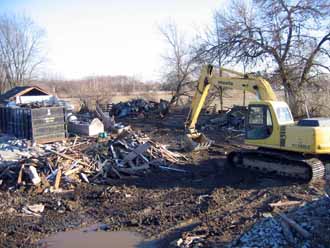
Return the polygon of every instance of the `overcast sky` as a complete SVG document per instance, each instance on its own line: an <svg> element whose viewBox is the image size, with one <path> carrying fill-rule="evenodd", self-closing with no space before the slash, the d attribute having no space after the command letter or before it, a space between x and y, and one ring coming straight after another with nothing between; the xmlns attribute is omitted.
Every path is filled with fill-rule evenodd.
<svg viewBox="0 0 330 248"><path fill-rule="evenodd" d="M22 13L31 17L37 24L45 29L47 33L47 41L46 46L48 53L48 60L47 69L51 75L59 75L68 79L94 75L124 75L135 76L145 80L157 80L161 72L161 54L166 50L166 45L158 29L159 25L171 19L175 21L181 29L185 30L187 37L191 35L195 27L202 28L210 23L215 9L221 8L223 0L169 0L163 1L149 0L27 0L0 0L0 12L7 13Z"/></svg>

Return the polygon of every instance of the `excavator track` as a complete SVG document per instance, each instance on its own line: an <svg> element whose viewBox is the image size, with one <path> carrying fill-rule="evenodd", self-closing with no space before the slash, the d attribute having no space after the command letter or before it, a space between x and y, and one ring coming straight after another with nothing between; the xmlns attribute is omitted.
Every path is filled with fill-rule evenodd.
<svg viewBox="0 0 330 248"><path fill-rule="evenodd" d="M315 157L306 157L302 155L288 152L284 152L275 150L265 149L245 149L247 150L234 151L229 154L227 158L229 165L241 168L246 168L264 173L269 174L298 179L301 179L307 182L311 182L315 181L324 177L325 171L325 167L321 160Z"/></svg>

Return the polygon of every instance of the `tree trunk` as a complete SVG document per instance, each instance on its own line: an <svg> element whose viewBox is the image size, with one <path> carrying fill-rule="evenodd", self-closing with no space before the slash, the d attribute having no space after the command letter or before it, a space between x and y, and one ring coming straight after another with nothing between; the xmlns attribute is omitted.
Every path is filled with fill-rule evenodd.
<svg viewBox="0 0 330 248"><path fill-rule="evenodd" d="M284 90L285 100L288 104L294 117L299 116L299 110L297 98L298 97L297 92L293 89L291 84L283 81Z"/></svg>

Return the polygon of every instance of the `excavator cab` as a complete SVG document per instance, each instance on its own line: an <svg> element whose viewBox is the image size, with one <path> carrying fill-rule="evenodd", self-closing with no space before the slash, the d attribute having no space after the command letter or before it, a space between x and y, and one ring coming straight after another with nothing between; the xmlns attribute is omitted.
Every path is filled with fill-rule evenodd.
<svg viewBox="0 0 330 248"><path fill-rule="evenodd" d="M246 127L246 138L249 139L264 139L268 137L272 134L273 130L273 124L270 110L267 105L249 105L248 111L248 115Z"/></svg>

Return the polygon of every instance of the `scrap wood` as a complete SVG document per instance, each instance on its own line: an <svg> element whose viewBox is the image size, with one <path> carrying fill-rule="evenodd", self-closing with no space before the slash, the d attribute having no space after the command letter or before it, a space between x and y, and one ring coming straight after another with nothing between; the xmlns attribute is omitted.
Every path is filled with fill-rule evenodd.
<svg viewBox="0 0 330 248"><path fill-rule="evenodd" d="M42 217L41 216L41 215L37 213L35 213L32 211L31 211L25 207L23 207L22 210L22 212L28 216Z"/></svg>
<svg viewBox="0 0 330 248"><path fill-rule="evenodd" d="M41 178L41 182L43 186L43 188L47 188L50 187L50 184L45 175L42 173L40 177Z"/></svg>
<svg viewBox="0 0 330 248"><path fill-rule="evenodd" d="M111 166L110 169L120 180L122 177L116 168L115 168Z"/></svg>
<svg viewBox="0 0 330 248"><path fill-rule="evenodd" d="M150 145L149 143L145 143L140 145L139 146L128 154L123 160L123 164L127 163L127 162L131 161L141 154L145 152L145 151L149 149Z"/></svg>
<svg viewBox="0 0 330 248"><path fill-rule="evenodd" d="M77 161L77 163L87 166L88 166L90 165L82 161L76 159L68 155L61 153L51 150L49 151L55 154L64 158L69 159L67 160Z"/></svg>
<svg viewBox="0 0 330 248"><path fill-rule="evenodd" d="M150 168L151 167L147 164L143 164L143 165L136 167L132 168L116 167L115 168L117 171L132 175L134 175L139 172L143 170L146 170Z"/></svg>
<svg viewBox="0 0 330 248"><path fill-rule="evenodd" d="M80 166L76 167L72 169L70 169L66 171L63 173L65 176L69 176L69 175L77 173L81 171L83 169L81 168L83 167Z"/></svg>
<svg viewBox="0 0 330 248"><path fill-rule="evenodd" d="M79 136L75 136L74 143L73 141L72 147L74 147L77 141Z"/></svg>
<svg viewBox="0 0 330 248"><path fill-rule="evenodd" d="M275 207L290 206L299 205L303 203L300 201L280 201L282 200L279 201L275 203L271 203L269 204L271 207Z"/></svg>
<svg viewBox="0 0 330 248"><path fill-rule="evenodd" d="M48 158L46 160L46 164L47 164L51 171L52 173L54 169L52 169L56 167L55 166L51 160L52 159Z"/></svg>
<svg viewBox="0 0 330 248"><path fill-rule="evenodd" d="M67 147L70 149L80 146L89 144L91 142L89 141L84 141L86 142L82 142L71 145L73 146Z"/></svg>
<svg viewBox="0 0 330 248"><path fill-rule="evenodd" d="M59 189L60 181L61 181L62 169L60 168L58 168L56 175L56 177L54 187L55 189Z"/></svg>
<svg viewBox="0 0 330 248"><path fill-rule="evenodd" d="M32 205L28 205L26 206L28 210L29 210L35 213L42 213L44 211L45 207L43 204L36 204Z"/></svg>
<svg viewBox="0 0 330 248"><path fill-rule="evenodd" d="M161 166L157 166L161 169L173 171L179 172L186 173L186 170L184 170L176 168L169 167L163 166L159 165Z"/></svg>
<svg viewBox="0 0 330 248"><path fill-rule="evenodd" d="M303 228L296 222L288 217L283 213L279 213L279 216L288 224L293 228L303 237L307 239L309 239L311 236L311 234Z"/></svg>
<svg viewBox="0 0 330 248"><path fill-rule="evenodd" d="M87 183L89 183L89 181L87 175L83 173L80 173L81 178Z"/></svg>
<svg viewBox="0 0 330 248"><path fill-rule="evenodd" d="M71 189L65 190L61 188L59 189L53 189L51 188L49 192L61 195L66 196L69 198L72 198L74 196L75 190Z"/></svg>
<svg viewBox="0 0 330 248"><path fill-rule="evenodd" d="M41 217L40 212L41 214L44 210L45 206L42 204L35 204L33 205L27 205L22 208L22 211L23 213L28 215L29 216Z"/></svg>
<svg viewBox="0 0 330 248"><path fill-rule="evenodd" d="M102 177L110 177L121 178L122 175L137 175L141 172L145 172L149 170L152 165L157 166L163 166L160 169L184 172L182 170L164 166L166 164L182 162L185 158L183 155L169 151L165 146L157 142L153 141L146 135L129 130L115 138L111 138L105 142L99 142L95 139L90 138L86 141L76 137L66 144L53 144L40 147L44 149L42 155L34 156L24 159L19 163L15 163L15 167L2 167L7 170L14 168L15 178L15 183L23 183L27 179L22 175L24 171L30 174L30 178L34 185L42 183L44 192L51 192L60 188L69 188L71 181L71 177L81 182L87 182L95 180ZM78 146L82 141L88 143L88 146L73 148L74 146ZM62 176L69 176L70 178L65 178L65 185ZM1 170L0 176L8 172ZM26 165L22 170L22 164Z"/></svg>
<svg viewBox="0 0 330 248"><path fill-rule="evenodd" d="M22 184L23 173L24 167L26 165L22 164L21 167L21 168L18 175L17 182L18 185ZM1 174L0 177L1 179L1 177L4 172L5 170L6 172L6 168Z"/></svg>
<svg viewBox="0 0 330 248"><path fill-rule="evenodd" d="M151 144L153 145L154 149L162 154L175 162L179 161L177 159L189 160L187 158L187 157L182 154L173 152L169 150L163 145L159 143L154 141L150 141Z"/></svg>

